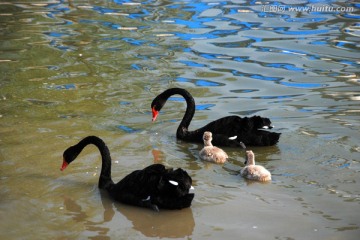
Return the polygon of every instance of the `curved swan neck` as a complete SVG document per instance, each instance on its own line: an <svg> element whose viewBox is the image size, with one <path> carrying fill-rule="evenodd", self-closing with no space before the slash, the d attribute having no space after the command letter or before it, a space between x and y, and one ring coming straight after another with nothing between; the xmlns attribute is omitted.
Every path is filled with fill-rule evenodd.
<svg viewBox="0 0 360 240"><path fill-rule="evenodd" d="M182 134L187 131L195 112L195 101L191 94L187 91L185 89L179 88L173 88L166 90L164 93L167 98L167 99L171 96L177 94L181 95L185 100L187 105L185 113L177 131L177 135Z"/></svg>
<svg viewBox="0 0 360 240"><path fill-rule="evenodd" d="M99 179L99 188L105 188L105 189L110 186L113 182L111 178L111 157L110 152L103 140L98 137L94 136L88 136L81 140L78 144L74 146L80 150L79 153L88 145L91 144L95 145L99 150L101 155L102 161L101 171Z"/></svg>

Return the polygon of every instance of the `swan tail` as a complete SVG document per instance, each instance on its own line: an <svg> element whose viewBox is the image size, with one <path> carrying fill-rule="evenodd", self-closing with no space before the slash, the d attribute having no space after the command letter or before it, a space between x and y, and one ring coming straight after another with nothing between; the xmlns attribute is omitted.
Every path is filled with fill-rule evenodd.
<svg viewBox="0 0 360 240"><path fill-rule="evenodd" d="M277 144L279 140L281 133L271 132L266 132L268 133L264 139L263 143L266 147L266 145L271 146Z"/></svg>
<svg viewBox="0 0 360 240"><path fill-rule="evenodd" d="M272 146L277 144L279 140L281 133L271 132L260 130L252 132L250 134L244 135L241 138L243 142L246 146Z"/></svg>

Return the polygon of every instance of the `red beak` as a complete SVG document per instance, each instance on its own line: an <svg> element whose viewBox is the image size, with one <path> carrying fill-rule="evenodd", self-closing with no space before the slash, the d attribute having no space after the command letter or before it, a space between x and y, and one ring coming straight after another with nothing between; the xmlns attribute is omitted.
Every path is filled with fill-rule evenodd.
<svg viewBox="0 0 360 240"><path fill-rule="evenodd" d="M62 166L60 170L62 171L69 165L64 159L63 162Z"/></svg>
<svg viewBox="0 0 360 240"><path fill-rule="evenodd" d="M152 109L152 121L155 121L159 113L159 111L155 110L155 105Z"/></svg>

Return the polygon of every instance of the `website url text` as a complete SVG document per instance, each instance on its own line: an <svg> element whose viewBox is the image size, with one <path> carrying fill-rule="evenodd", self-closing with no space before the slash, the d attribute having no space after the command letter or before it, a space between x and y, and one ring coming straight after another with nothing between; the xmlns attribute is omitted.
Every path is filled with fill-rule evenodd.
<svg viewBox="0 0 360 240"><path fill-rule="evenodd" d="M298 6L278 5L262 5L261 7L261 11L264 12L282 13L283 12L332 12L330 13L337 12L354 12L356 8L352 7L337 7L326 5L320 5L302 6Z"/></svg>

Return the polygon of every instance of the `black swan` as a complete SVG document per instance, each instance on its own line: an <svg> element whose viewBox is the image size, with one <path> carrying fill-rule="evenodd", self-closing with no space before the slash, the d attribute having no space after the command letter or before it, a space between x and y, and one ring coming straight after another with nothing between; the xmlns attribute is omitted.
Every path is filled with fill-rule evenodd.
<svg viewBox="0 0 360 240"><path fill-rule="evenodd" d="M229 116L221 118L210 123L203 127L193 131L189 131L188 128L195 112L195 103L194 99L190 93L184 89L180 88L171 88L166 90L162 93L155 97L151 104L152 114L152 121L155 121L160 111L165 104L168 98L173 95L178 94L184 97L187 104L186 111L176 133L177 138L185 141L196 142L203 142L202 138L205 131L210 131L213 135L213 144L218 146L243 147L243 143L247 146L268 146L275 145L278 141L281 133L269 132L260 129L269 129L273 128L270 119L258 116L246 117L242 118L238 116Z"/></svg>
<svg viewBox="0 0 360 240"><path fill-rule="evenodd" d="M224 163L227 161L228 157L227 153L222 149L212 145L212 133L207 131L203 133L203 139L204 145L203 149L200 150L199 155L200 159L211 162L218 163Z"/></svg>
<svg viewBox="0 0 360 240"><path fill-rule="evenodd" d="M138 170L134 171L115 184L111 177L111 158L109 150L103 140L95 136L88 136L75 145L70 147L63 152L63 162L61 170L64 170L81 152L88 144L94 144L100 151L102 159L102 163L101 172L98 185L100 189L105 189L113 199L122 203L149 208L159 212L159 208L168 209L180 209L190 207L194 194L188 192L192 188L192 179L186 172L180 168L175 170L171 169L167 169L161 164L154 164L147 167L142 170Z"/></svg>

